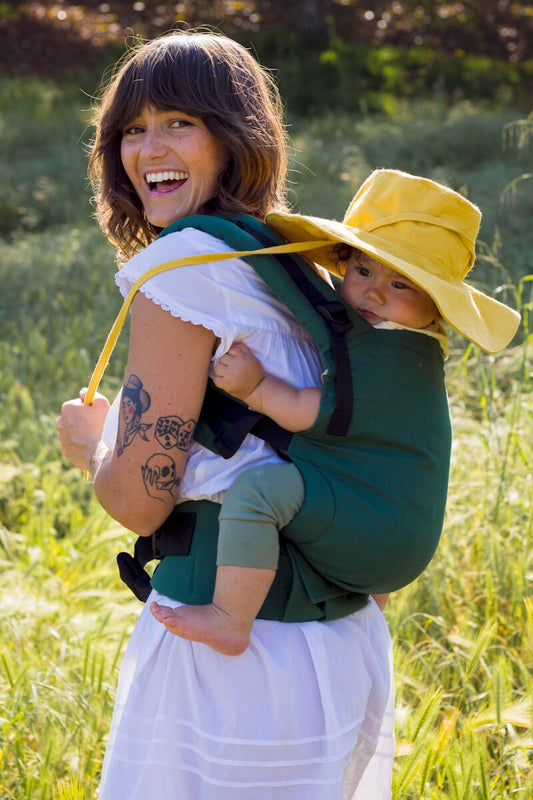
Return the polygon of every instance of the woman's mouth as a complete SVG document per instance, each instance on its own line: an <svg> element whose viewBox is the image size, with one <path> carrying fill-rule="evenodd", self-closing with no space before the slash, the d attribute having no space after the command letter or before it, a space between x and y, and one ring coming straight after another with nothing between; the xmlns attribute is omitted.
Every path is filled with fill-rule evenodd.
<svg viewBox="0 0 533 800"><path fill-rule="evenodd" d="M174 190L183 184L189 177L188 173L175 171L161 171L159 172L150 172L145 175L145 179L151 192L169 192Z"/></svg>

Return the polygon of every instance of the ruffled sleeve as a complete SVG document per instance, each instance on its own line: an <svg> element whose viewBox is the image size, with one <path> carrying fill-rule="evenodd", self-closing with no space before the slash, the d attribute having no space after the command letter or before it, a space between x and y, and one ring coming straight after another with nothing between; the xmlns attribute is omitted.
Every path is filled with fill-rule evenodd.
<svg viewBox="0 0 533 800"><path fill-rule="evenodd" d="M259 330L276 334L282 333L302 339L310 338L289 315L285 306L267 288L252 268L242 260L238 258L176 268L153 277L140 287L140 291L174 316L212 330L220 342L215 358L229 350L233 342ZM224 242L208 234L191 228L158 239L129 261L116 275L116 283L125 297L135 281L150 268L161 263L190 255L231 252L231 248Z"/></svg>

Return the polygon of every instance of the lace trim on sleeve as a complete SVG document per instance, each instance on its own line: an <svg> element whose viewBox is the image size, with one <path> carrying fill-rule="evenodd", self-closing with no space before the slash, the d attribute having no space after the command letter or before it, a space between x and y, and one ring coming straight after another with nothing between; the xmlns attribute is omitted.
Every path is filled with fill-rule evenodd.
<svg viewBox="0 0 533 800"><path fill-rule="evenodd" d="M212 331L218 339L224 338L224 330L222 325L218 325L212 320L205 317L199 312L194 312L194 310L190 310L172 308L166 303L143 286L138 289L143 293L147 299L149 299L164 310L169 312L174 318L178 318L185 322L189 322L195 325L198 325Z"/></svg>

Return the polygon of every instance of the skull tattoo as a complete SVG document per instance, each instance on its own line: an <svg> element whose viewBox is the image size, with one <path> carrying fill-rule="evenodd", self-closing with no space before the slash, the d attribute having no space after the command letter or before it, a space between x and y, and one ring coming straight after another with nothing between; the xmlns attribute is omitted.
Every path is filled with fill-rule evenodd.
<svg viewBox="0 0 533 800"><path fill-rule="evenodd" d="M161 499L160 494L164 492L173 492L179 484L180 480L176 473L176 466L174 460L168 455L159 453L154 455L149 458L145 465L141 467L143 479L147 493L152 497L157 499Z"/></svg>

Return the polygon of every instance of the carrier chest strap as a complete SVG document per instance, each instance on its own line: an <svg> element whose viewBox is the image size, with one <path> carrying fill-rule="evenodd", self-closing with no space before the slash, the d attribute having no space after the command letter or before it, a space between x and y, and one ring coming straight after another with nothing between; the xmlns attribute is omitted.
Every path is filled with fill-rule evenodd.
<svg viewBox="0 0 533 800"><path fill-rule="evenodd" d="M201 421L205 423L214 436L213 443L218 454L227 459L231 458L239 449L247 435L251 434L269 443L283 459L286 456L293 434L280 426L271 419L246 407L234 398L217 389L210 379L207 385L204 401L200 416Z"/></svg>

